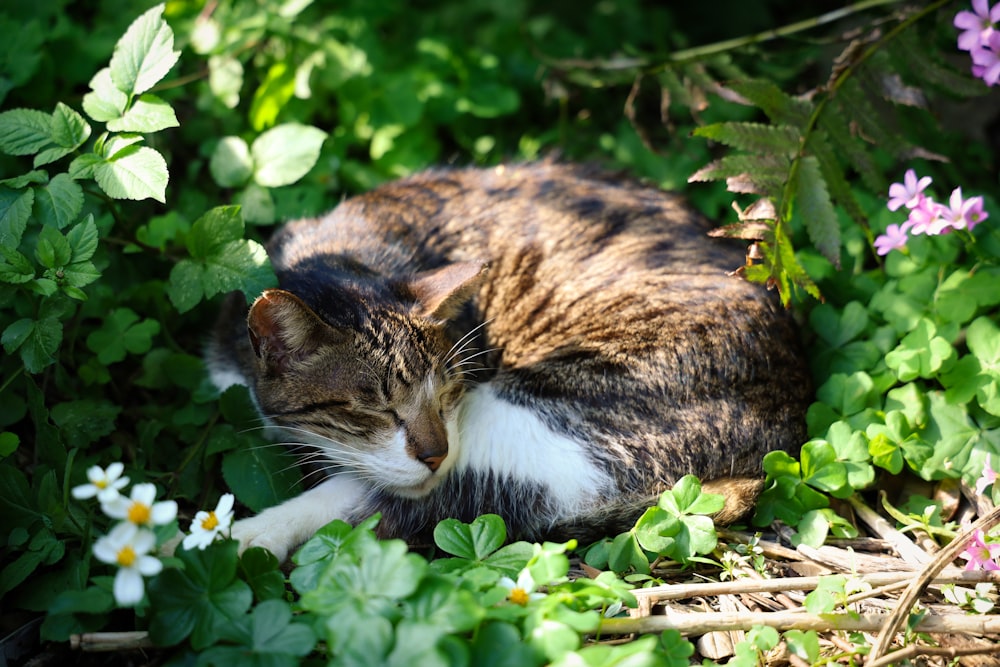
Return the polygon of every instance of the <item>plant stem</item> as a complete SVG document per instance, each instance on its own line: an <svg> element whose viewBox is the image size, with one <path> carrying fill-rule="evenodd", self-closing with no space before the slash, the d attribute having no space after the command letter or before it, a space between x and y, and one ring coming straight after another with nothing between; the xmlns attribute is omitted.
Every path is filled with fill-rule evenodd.
<svg viewBox="0 0 1000 667"><path fill-rule="evenodd" d="M683 61L695 60L745 46L760 43L787 36L840 20L857 13L879 6L893 4L898 4L902 0L865 0L848 6L777 28L714 43L673 52L668 59L668 65Z"/></svg>

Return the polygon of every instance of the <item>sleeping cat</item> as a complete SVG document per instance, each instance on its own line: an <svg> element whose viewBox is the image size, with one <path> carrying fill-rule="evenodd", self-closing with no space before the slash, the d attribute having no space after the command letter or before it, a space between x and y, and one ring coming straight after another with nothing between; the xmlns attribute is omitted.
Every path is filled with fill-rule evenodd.
<svg viewBox="0 0 1000 667"><path fill-rule="evenodd" d="M302 495L234 525L234 536L245 546L265 546L281 559L333 518L356 522L379 511L379 534L418 541L446 516L467 520L491 511L504 517L512 537L531 539L603 536L627 529L656 496L685 473L694 473L728 498L719 520L732 520L746 512L760 488L761 459L769 450L794 450L804 437L803 416L812 394L792 322L765 290L725 273L743 263L743 248L706 237L707 223L675 196L580 167L547 162L498 168L429 171L348 200L324 217L290 222L276 233L267 246L281 289L266 290L249 308L240 294L226 301L208 356L213 380L221 388L246 383L266 421L285 442L307 445L326 472L325 480Z"/></svg>

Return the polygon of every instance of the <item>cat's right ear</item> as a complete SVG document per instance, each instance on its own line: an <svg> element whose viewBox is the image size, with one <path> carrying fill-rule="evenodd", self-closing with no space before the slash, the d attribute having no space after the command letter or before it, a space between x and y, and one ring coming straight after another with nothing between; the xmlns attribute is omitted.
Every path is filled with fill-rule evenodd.
<svg viewBox="0 0 1000 667"><path fill-rule="evenodd" d="M252 304L247 319L249 337L256 356L269 366L281 371L286 370L291 362L298 361L315 352L321 345L343 342L337 331L325 323L299 298L287 291L278 289L270 289L264 291Z"/></svg>

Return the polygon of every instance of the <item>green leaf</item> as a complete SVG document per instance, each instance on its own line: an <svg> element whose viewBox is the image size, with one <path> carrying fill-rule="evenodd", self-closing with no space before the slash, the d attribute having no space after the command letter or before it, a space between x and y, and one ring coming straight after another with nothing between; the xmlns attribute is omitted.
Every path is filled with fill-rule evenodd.
<svg viewBox="0 0 1000 667"><path fill-rule="evenodd" d="M529 645L523 642L516 626L506 622L495 621L484 624L475 635L472 641L469 664L478 667L527 667L543 664L543 658Z"/></svg>
<svg viewBox="0 0 1000 667"><path fill-rule="evenodd" d="M31 214L34 197L34 191L30 189L19 191L0 186L0 244L11 249L16 249L20 243L27 225L27 221Z"/></svg>
<svg viewBox="0 0 1000 667"><path fill-rule="evenodd" d="M161 4L148 10L133 22L116 45L110 63L110 72L112 80L119 90L129 95L138 95L148 90L165 76L178 60L181 52L173 50L174 35L162 17L165 5Z"/></svg>
<svg viewBox="0 0 1000 667"><path fill-rule="evenodd" d="M242 578L251 586L257 600L283 599L285 592L285 578L280 569L280 564L276 557L267 550L259 547L251 547L240 556L239 569Z"/></svg>
<svg viewBox="0 0 1000 667"><path fill-rule="evenodd" d="M674 546L675 541L674 537L680 529L680 524L676 516L658 506L648 508L637 521L632 532L642 549L658 554L667 554Z"/></svg>
<svg viewBox="0 0 1000 667"><path fill-rule="evenodd" d="M222 138L217 144L210 160L209 168L214 180L220 187L239 187L247 183L253 174L253 160L250 154L250 150L243 138L232 136Z"/></svg>
<svg viewBox="0 0 1000 667"><path fill-rule="evenodd" d="M36 260L43 266L50 268L56 268L61 267L69 263L72 256L72 250L68 240L56 228L46 226L41 228L37 241L35 252Z"/></svg>
<svg viewBox="0 0 1000 667"><path fill-rule="evenodd" d="M294 123L289 123L274 127L260 135L253 143L251 147L254 169L254 179L257 184L267 187L278 187L296 182L310 170L316 162L327 134L315 127Z"/></svg>
<svg viewBox="0 0 1000 667"><path fill-rule="evenodd" d="M486 615L486 611L469 590L457 587L451 579L441 576L429 576L423 580L419 588L404 604L403 612L405 617L429 623L446 633L462 633L474 630Z"/></svg>
<svg viewBox="0 0 1000 667"><path fill-rule="evenodd" d="M33 263L21 253L7 249L6 247L0 246L0 255L2 255L5 261L0 262L0 282L4 282L10 284L22 284L27 283L35 279L35 271Z"/></svg>
<svg viewBox="0 0 1000 667"><path fill-rule="evenodd" d="M2 255L5 261L0 264L0 281L12 284L22 284L35 278L35 270L34 266L29 259L19 252L11 250L4 246L0 245L0 255Z"/></svg>
<svg viewBox="0 0 1000 667"><path fill-rule="evenodd" d="M712 124L698 127L693 131L693 135L707 138L737 149L757 153L781 153L790 158L798 151L801 137L797 128L786 125L768 125L760 123L742 122L727 122Z"/></svg>
<svg viewBox="0 0 1000 667"><path fill-rule="evenodd" d="M143 354L151 350L153 337L160 332L160 323L149 318L140 321L139 315L129 308L117 308L107 315L101 327L88 335L86 343L89 349L98 355L98 360L106 366L123 360L127 353L136 354Z"/></svg>
<svg viewBox="0 0 1000 667"><path fill-rule="evenodd" d="M0 152L12 155L28 155L37 153L52 142L52 116L41 111L30 109L14 109L0 114Z"/></svg>
<svg viewBox="0 0 1000 667"><path fill-rule="evenodd" d="M0 337L0 342L8 354L19 351L26 370L30 373L38 373L55 361L54 355L62 341L63 329L62 324L55 317L47 317L39 320L21 319L8 326Z"/></svg>
<svg viewBox="0 0 1000 667"><path fill-rule="evenodd" d="M696 182L718 180L726 180L728 189L733 192L752 193L778 196L788 178L791 164L789 160L783 157L774 155L760 155L732 154L714 161L697 171L689 177L688 182Z"/></svg>
<svg viewBox="0 0 1000 667"><path fill-rule="evenodd" d="M94 254L98 246L99 234L92 214L88 214L86 218L67 231L66 237L72 249L72 255L71 262L76 263L83 262L90 259Z"/></svg>
<svg viewBox="0 0 1000 667"><path fill-rule="evenodd" d="M253 446L253 441L246 439L243 449L227 453L223 458L222 471L227 484L240 502L256 512L277 504L296 495L299 490L299 474L295 467L290 464L295 460L288 452L276 447Z"/></svg>
<svg viewBox="0 0 1000 667"><path fill-rule="evenodd" d="M60 102L51 117L51 132L52 140L56 145L39 153L33 161L36 168L59 159L80 147L89 137L91 133L91 129L82 116L74 110Z"/></svg>
<svg viewBox="0 0 1000 667"><path fill-rule="evenodd" d="M815 247L836 267L840 268L840 229L838 220L816 157L812 156L805 156L799 159L797 176L796 195L800 216Z"/></svg>
<svg viewBox="0 0 1000 667"><path fill-rule="evenodd" d="M252 299L264 290L275 285L276 281L265 250L259 243L247 240L238 240L225 243L212 250L212 254L202 261L182 260L171 271L169 284L167 289L170 300L180 312L185 312L196 305L204 298L210 298L216 294L240 289Z"/></svg>
<svg viewBox="0 0 1000 667"><path fill-rule="evenodd" d="M901 382L908 382L917 378L932 378L940 371L946 371L956 356L955 350L949 342L937 334L936 326L928 319L922 318L913 330L903 338L897 348L887 354L885 359L887 366L896 372L897 376Z"/></svg>
<svg viewBox="0 0 1000 667"><path fill-rule="evenodd" d="M77 180L94 178L96 167L104 161L101 156L93 153L84 153L73 160L70 165L68 172L71 178Z"/></svg>
<svg viewBox="0 0 1000 667"><path fill-rule="evenodd" d="M800 456L803 481L813 487L831 493L843 489L848 483L846 470L843 464L837 460L837 456L834 449L828 442L820 440L814 440L803 445Z"/></svg>
<svg viewBox="0 0 1000 667"><path fill-rule="evenodd" d="M481 561L501 547L506 540L507 534L506 527L502 518L492 513L475 518L471 524L466 524L454 519L445 519L434 528L434 540L436 545L444 551L453 555L475 561Z"/></svg>
<svg viewBox="0 0 1000 667"><path fill-rule="evenodd" d="M25 188L26 186L35 184L40 185L44 185L50 180L47 172L43 170L33 170L22 175L10 178L0 179L0 185L8 187L17 190Z"/></svg>
<svg viewBox="0 0 1000 667"><path fill-rule="evenodd" d="M294 95L295 83L295 72L284 62L277 62L270 67L264 80L254 93L249 114L250 123L254 130L259 131L274 125L281 110Z"/></svg>
<svg viewBox="0 0 1000 667"><path fill-rule="evenodd" d="M726 86L759 107L774 122L798 127L803 125L807 120L812 107L810 103L798 98L794 98L781 91L772 81L747 79L732 82Z"/></svg>
<svg viewBox="0 0 1000 667"><path fill-rule="evenodd" d="M867 328L869 320L867 309L857 301L851 301L839 312L829 304L820 304L810 312L810 326L821 338L834 347L840 347L855 339Z"/></svg>
<svg viewBox="0 0 1000 667"><path fill-rule="evenodd" d="M211 91L222 104L228 108L233 109L239 104L240 96L244 80L244 71L242 63L235 58L225 55L213 55L208 59L209 75L209 86Z"/></svg>
<svg viewBox="0 0 1000 667"><path fill-rule="evenodd" d="M75 448L82 448L107 436L114 432L116 419L123 409L105 400L82 399L60 403L54 406L50 412L53 422L59 427L67 446Z"/></svg>
<svg viewBox="0 0 1000 667"><path fill-rule="evenodd" d="M151 133L165 129L179 126L174 110L167 102L152 94L146 93L133 102L121 117L109 120L107 124L108 130L115 132L128 132Z"/></svg>
<svg viewBox="0 0 1000 667"><path fill-rule="evenodd" d="M109 122L122 116L128 103L128 95L117 88L112 79L110 68L103 68L88 82L92 92L85 94L82 102L84 111L94 120L100 122Z"/></svg>
<svg viewBox="0 0 1000 667"><path fill-rule="evenodd" d="M56 176L46 185L35 190L34 205L34 211L36 219L43 224L62 229L75 221L83 206L83 189L67 174L63 173Z"/></svg>
<svg viewBox="0 0 1000 667"><path fill-rule="evenodd" d="M176 554L183 564L183 569L167 569L149 582L148 593L152 603L149 627L150 637L156 645L175 646L189 636L193 648L197 650L205 648L218 641L228 626L246 613L252 602L252 592L246 583L236 578L238 543L230 540L211 544L206 550L180 549Z"/></svg>
<svg viewBox="0 0 1000 667"><path fill-rule="evenodd" d="M94 177L102 190L112 198L137 200L152 198L162 203L165 203L165 190L169 176L165 159L155 150L149 147L129 146L108 159L94 164Z"/></svg>
<svg viewBox="0 0 1000 667"><path fill-rule="evenodd" d="M238 206L219 206L208 211L196 220L187 236L186 243L189 252L194 259L206 259L217 253L217 249L229 242L243 239L244 226Z"/></svg>

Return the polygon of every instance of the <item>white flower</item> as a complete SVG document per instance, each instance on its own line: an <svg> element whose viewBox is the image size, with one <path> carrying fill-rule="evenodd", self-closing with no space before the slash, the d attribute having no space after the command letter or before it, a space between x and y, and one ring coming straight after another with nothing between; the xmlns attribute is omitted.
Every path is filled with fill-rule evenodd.
<svg viewBox="0 0 1000 667"><path fill-rule="evenodd" d="M155 485L150 483L141 483L133 486L129 500L120 495L101 505L102 509L108 516L118 519L123 519L136 526L149 527L156 525L164 525L173 521L177 513L177 505L175 501L164 501L154 503L156 492Z"/></svg>
<svg viewBox="0 0 1000 667"><path fill-rule="evenodd" d="M96 558L103 562L120 566L114 580L113 591L115 599L120 606L132 606L141 601L144 594L144 585L143 576L152 576L158 574L163 568L160 560L147 554L155 547L155 536L151 531L139 528L131 523L120 523L108 535L101 538L94 544L93 551Z"/></svg>
<svg viewBox="0 0 1000 667"><path fill-rule="evenodd" d="M74 487L71 492L74 498L81 499L91 498L96 496L101 503L107 503L119 496L119 490L129 483L129 478L121 476L125 466L118 461L110 464L106 470L96 465L89 468L86 473L89 483Z"/></svg>
<svg viewBox="0 0 1000 667"><path fill-rule="evenodd" d="M526 568L520 572L516 582L508 577L501 577L497 584L508 590L507 600L514 604L525 606L531 601L540 599L546 597L541 593L534 592L536 585L528 569Z"/></svg>
<svg viewBox="0 0 1000 667"><path fill-rule="evenodd" d="M228 493L222 495L214 511L198 511L190 527L191 533L183 539L182 546L186 549L198 548L202 550L212 543L218 535L228 532L232 523L234 514L233 510L234 500L233 494Z"/></svg>

